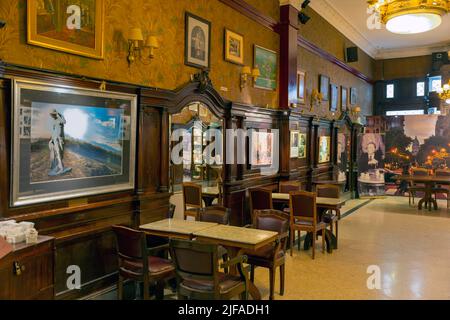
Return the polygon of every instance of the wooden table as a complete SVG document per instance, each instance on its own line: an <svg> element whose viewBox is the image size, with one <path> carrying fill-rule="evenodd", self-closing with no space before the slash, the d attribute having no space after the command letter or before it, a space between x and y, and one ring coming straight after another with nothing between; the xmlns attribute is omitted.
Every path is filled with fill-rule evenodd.
<svg viewBox="0 0 450 320"><path fill-rule="evenodd" d="M169 219L162 220L140 226L140 229L147 233L152 235L170 238L185 239L189 240L193 238L193 234L198 231L199 231L219 225L217 223L203 222L187 220Z"/></svg>
<svg viewBox="0 0 450 320"><path fill-rule="evenodd" d="M227 248L227 251L231 258L233 258L243 254L245 249L252 250L257 250L266 245L275 241L278 237L278 233L276 232L254 229L223 225L217 225L217 226L202 230L194 233L196 240L199 241L208 243L219 244ZM261 300L261 294L255 285L249 281L249 293L253 298L255 300ZM235 273L237 270L230 270Z"/></svg>
<svg viewBox="0 0 450 320"><path fill-rule="evenodd" d="M333 198L317 197L316 200L316 207L331 209L339 211L341 207L345 204L347 200L344 198ZM290 195L286 193L272 193L272 200L275 202L280 202L289 204Z"/></svg>
<svg viewBox="0 0 450 320"><path fill-rule="evenodd" d="M219 198L219 188L216 186L212 187L203 187L202 190L202 196L203 200L205 203L206 207L207 207L211 206L214 199Z"/></svg>
<svg viewBox="0 0 450 320"><path fill-rule="evenodd" d="M397 180L399 180L424 184L425 191L425 195L419 202L418 207L420 211L424 203L428 208L431 212L431 204L433 204L435 210L439 209L438 208L437 201L433 197L433 187L437 184L450 184L450 177L444 176L425 176L401 175L396 177Z"/></svg>

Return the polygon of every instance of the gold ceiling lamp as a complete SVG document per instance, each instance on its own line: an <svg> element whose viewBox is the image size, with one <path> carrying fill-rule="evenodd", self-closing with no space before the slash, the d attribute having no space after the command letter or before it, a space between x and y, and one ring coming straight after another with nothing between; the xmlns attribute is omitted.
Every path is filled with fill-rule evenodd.
<svg viewBox="0 0 450 320"><path fill-rule="evenodd" d="M450 10L450 0L368 0L368 5L372 8L380 15L381 21L385 24L387 29L391 32L399 34L413 34L426 32L437 28L442 22L442 16L446 15Z"/></svg>
<svg viewBox="0 0 450 320"><path fill-rule="evenodd" d="M446 104L450 104L450 79L449 82L443 86L444 87L438 89L437 92L440 98L446 102Z"/></svg>

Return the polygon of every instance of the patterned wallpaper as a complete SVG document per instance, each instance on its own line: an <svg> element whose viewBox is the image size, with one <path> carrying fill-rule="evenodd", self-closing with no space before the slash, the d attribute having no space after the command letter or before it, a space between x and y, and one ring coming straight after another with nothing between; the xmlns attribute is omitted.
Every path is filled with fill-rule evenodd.
<svg viewBox="0 0 450 320"><path fill-rule="evenodd" d="M279 51L279 36L266 28L240 14L217 0L179 0L175 1L161 0L105 0L105 60L97 60L64 53L26 44L26 0L0 0L0 18L7 20L7 27L0 31L0 59L11 63L122 82L168 89L174 89L188 82L191 74L196 73L196 69L184 65L184 12L188 11L212 22L211 67L210 76L216 89L227 88L229 91L220 91L224 97L233 101L261 106L278 107L278 92L247 87L241 92L239 86L241 67L223 60L223 40L225 27L244 35L245 43L245 64L253 65L253 43L272 50ZM140 26L145 34L157 35L161 47L155 51L156 56L149 66L138 62L129 67L126 58L128 29ZM278 0L251 0L248 2L272 17L278 18Z"/></svg>

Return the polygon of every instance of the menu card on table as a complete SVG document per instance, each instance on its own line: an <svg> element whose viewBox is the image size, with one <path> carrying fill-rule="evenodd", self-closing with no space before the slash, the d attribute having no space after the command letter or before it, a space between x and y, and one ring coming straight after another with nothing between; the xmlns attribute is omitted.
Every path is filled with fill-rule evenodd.
<svg viewBox="0 0 450 320"><path fill-rule="evenodd" d="M13 248L12 245L7 242L2 238L0 236L0 259L1 259L11 252L12 252Z"/></svg>

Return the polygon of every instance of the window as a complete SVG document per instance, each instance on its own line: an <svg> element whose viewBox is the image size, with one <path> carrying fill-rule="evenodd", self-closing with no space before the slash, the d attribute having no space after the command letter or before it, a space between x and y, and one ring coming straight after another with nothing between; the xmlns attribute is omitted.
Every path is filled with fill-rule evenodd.
<svg viewBox="0 0 450 320"><path fill-rule="evenodd" d="M399 111L388 111L386 112L386 116L395 116L412 115L424 115L424 110L403 110Z"/></svg>
<svg viewBox="0 0 450 320"><path fill-rule="evenodd" d="M435 76L433 77L429 77L429 91L431 92L435 92L440 88L442 87L442 76Z"/></svg>
<svg viewBox="0 0 450 320"><path fill-rule="evenodd" d="M388 84L386 87L386 98L389 99L395 98L394 97L394 84Z"/></svg>
<svg viewBox="0 0 450 320"><path fill-rule="evenodd" d="M416 91L417 97L421 97L425 96L425 82L417 82L417 87Z"/></svg>

